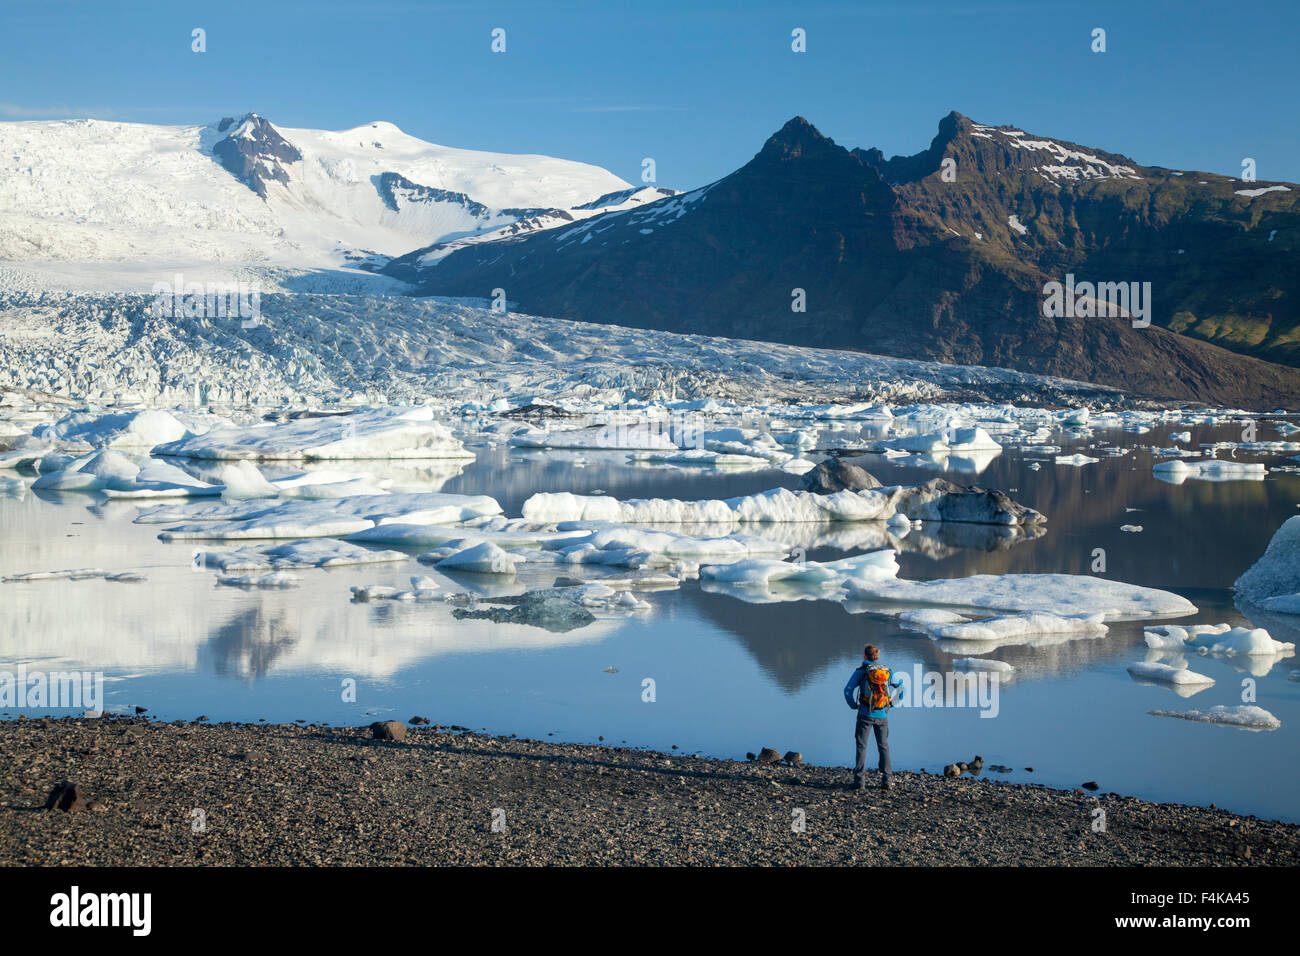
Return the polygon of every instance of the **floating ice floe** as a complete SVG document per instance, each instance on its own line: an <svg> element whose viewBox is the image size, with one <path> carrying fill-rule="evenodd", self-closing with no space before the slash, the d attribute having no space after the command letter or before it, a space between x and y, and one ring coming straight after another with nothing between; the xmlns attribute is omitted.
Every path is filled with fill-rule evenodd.
<svg viewBox="0 0 1300 956"><path fill-rule="evenodd" d="M434 579L423 576L414 576L410 578L412 587L408 590L400 589L392 586L375 584L351 587L351 592L355 602L366 602L376 600L417 601L423 602L436 601L449 601L452 596L441 592L440 587Z"/></svg>
<svg viewBox="0 0 1300 956"><path fill-rule="evenodd" d="M5 440L0 450L0 468L17 468L35 465L55 450L53 443L30 436L24 436L13 440Z"/></svg>
<svg viewBox="0 0 1300 956"><path fill-rule="evenodd" d="M1238 597L1246 601L1280 613L1300 613L1300 549L1300 515L1287 519L1274 534L1261 558L1235 581L1234 589Z"/></svg>
<svg viewBox="0 0 1300 956"><path fill-rule="evenodd" d="M849 581L862 581L895 578L898 572L895 551L884 550L827 562L800 561L790 562L767 559L747 559L728 564L702 566L699 571L701 580L750 587L766 587L781 582L839 588Z"/></svg>
<svg viewBox="0 0 1300 956"><path fill-rule="evenodd" d="M1055 456L1055 463L1059 465L1081 466L1093 463L1098 463L1100 459L1077 453L1070 456Z"/></svg>
<svg viewBox="0 0 1300 956"><path fill-rule="evenodd" d="M225 540L349 536L391 522L397 524L448 524L501 513L500 505L491 497L440 493L399 493L347 497L327 500L295 499L287 501L263 500L195 507L185 510L163 507L143 512L135 519L139 523L160 523L183 519L188 521L163 530L158 537L165 541L188 540Z"/></svg>
<svg viewBox="0 0 1300 956"><path fill-rule="evenodd" d="M847 583L848 599L896 606L903 605L958 608L1015 613L1029 611L1045 612L1060 617L1101 614L1105 620L1118 620L1184 616L1196 613L1196 607L1184 598L1171 592L1085 575L1063 574L1005 574L1001 575L982 575L927 581L851 581Z"/></svg>
<svg viewBox="0 0 1300 956"><path fill-rule="evenodd" d="M560 524L558 534L586 534L580 539L542 541L541 547L555 551L555 560L562 563L634 568L682 566L681 573L694 574L696 563L706 560L731 562L761 556L785 556L791 548L763 537L734 532L713 536L696 527L689 533L657 528L652 530L616 524L567 522Z"/></svg>
<svg viewBox="0 0 1300 956"><path fill-rule="evenodd" d="M1165 625L1145 629L1145 642L1153 650L1201 650L1210 654L1229 656L1276 656L1293 654L1296 646L1292 643L1275 641L1266 629L1259 628L1251 629L1222 623L1217 625L1193 625L1189 626Z"/></svg>
<svg viewBox="0 0 1300 956"><path fill-rule="evenodd" d="M400 521L386 522L369 529L345 536L346 540L358 543L384 544L411 547L439 548L470 536L483 540L491 541L506 550L531 549L557 547L578 542L591 536L589 528L556 531L536 530L529 523L508 519L499 519L491 524L472 519L462 523L433 525L421 524L408 524Z"/></svg>
<svg viewBox="0 0 1300 956"><path fill-rule="evenodd" d="M507 441L510 446L529 449L612 449L678 451L680 447L663 425L657 422L603 425L577 429L549 431L534 429L512 437Z"/></svg>
<svg viewBox="0 0 1300 956"><path fill-rule="evenodd" d="M125 449L145 452L159 444L181 440L187 436L208 429L191 420L188 427L170 412L154 409L142 409L129 411L105 413L92 410L72 412L49 424L37 426L32 433L35 437L56 443L71 442L84 442L95 448Z"/></svg>
<svg viewBox="0 0 1300 956"><path fill-rule="evenodd" d="M953 660L953 665L959 669L969 671L998 673L1004 679L1009 677L1015 672L1015 667L1009 663L995 660L980 658L962 658Z"/></svg>
<svg viewBox="0 0 1300 956"><path fill-rule="evenodd" d="M919 608L903 611L897 615L898 622L907 629L928 632L934 627L963 622L970 619L966 616L953 611L940 608Z"/></svg>
<svg viewBox="0 0 1300 956"><path fill-rule="evenodd" d="M522 511L524 518L538 522L607 521L631 524L673 524L703 522L810 522L884 520L894 513L889 497L877 491L852 492L848 491L825 495L779 488L758 494L722 500L632 499L624 501L608 496L583 496L570 493L537 493L525 501Z"/></svg>
<svg viewBox="0 0 1300 956"><path fill-rule="evenodd" d="M874 452L898 451L917 454L949 454L981 451L1000 452L1003 447L990 436L986 430L977 426L971 427L952 426L934 431L879 440L867 447Z"/></svg>
<svg viewBox="0 0 1300 956"><path fill-rule="evenodd" d="M155 446L154 454L186 458L270 461L373 459L470 459L474 458L444 424L433 420L433 410L427 406L399 407L362 408L346 415L298 419L287 422L213 428L206 433Z"/></svg>
<svg viewBox="0 0 1300 956"><path fill-rule="evenodd" d="M1129 665L1126 669L1134 678L1154 682L1167 683L1182 686L1198 686L1207 687L1215 683L1214 679L1188 670L1185 663L1181 667L1157 662L1140 662Z"/></svg>
<svg viewBox="0 0 1300 956"><path fill-rule="evenodd" d="M1267 475L1267 467L1261 463L1251 463L1211 459L1188 461L1181 459L1174 459L1157 463L1153 467L1154 477L1177 485L1188 479L1212 481L1248 480L1263 480Z"/></svg>
<svg viewBox="0 0 1300 956"><path fill-rule="evenodd" d="M664 452L634 452L627 457L630 463L664 464L688 467L727 468L769 468L772 463L768 458L752 455L721 452L704 449L689 449L691 450Z"/></svg>
<svg viewBox="0 0 1300 956"><path fill-rule="evenodd" d="M133 460L121 452L106 449L94 453L75 458L60 467L44 472L33 483L32 490L93 492L112 487L129 487L133 485L141 469Z"/></svg>
<svg viewBox="0 0 1300 956"><path fill-rule="evenodd" d="M0 576L0 581L8 583L18 583L57 580L74 580L100 579L117 583L137 583L146 580L146 575L137 571L129 571L111 572L96 568L87 568L83 569L72 569L29 572Z"/></svg>
<svg viewBox="0 0 1300 956"><path fill-rule="evenodd" d="M957 641L989 641L1001 644L1015 643L1014 639L1040 635L1060 635L1101 636L1108 632L1103 613L1064 615L1040 611L1030 611L1017 614L992 617L980 620L935 621L925 625L930 634L937 639Z"/></svg>
<svg viewBox="0 0 1300 956"><path fill-rule="evenodd" d="M300 585L300 577L284 571L272 571L272 572L237 575L233 574L222 574L217 576L217 583L221 585L249 589L284 589L295 588Z"/></svg>
<svg viewBox="0 0 1300 956"><path fill-rule="evenodd" d="M180 468L167 462L151 459L141 467L133 480L104 487L102 491L106 497L120 499L148 499L210 497L221 496L225 487L206 482L189 474Z"/></svg>
<svg viewBox="0 0 1300 956"><path fill-rule="evenodd" d="M940 478L922 484L822 494L778 488L757 494L723 500L633 499L624 501L608 496L585 496L568 493L537 493L524 502L522 513L526 520L548 523L572 521L607 521L638 525L743 522L770 523L885 521L900 513L917 520L1013 525L1042 522L1045 517L1032 509L1022 507L1001 493L955 485Z"/></svg>
<svg viewBox="0 0 1300 956"><path fill-rule="evenodd" d="M1268 711L1260 707L1252 705L1244 705L1232 706L1218 705L1207 710L1191 710L1183 711L1157 710L1149 712L1152 716L1177 718L1192 721L1223 725L1251 731L1271 731L1281 727L1281 721Z"/></svg>
<svg viewBox="0 0 1300 956"><path fill-rule="evenodd" d="M448 553L438 558L435 563L438 569L479 574L492 574L513 575L517 573L517 564L524 559L520 556L507 552L491 541L477 541L468 540L461 543L454 543L448 546Z"/></svg>
<svg viewBox="0 0 1300 956"><path fill-rule="evenodd" d="M197 563L229 573L306 568L324 568L377 563L389 563L409 560L409 556L401 552L386 550L373 550L331 539L307 539L268 546L251 546L223 551L198 551L195 556Z"/></svg>
<svg viewBox="0 0 1300 956"><path fill-rule="evenodd" d="M250 461L244 460L222 466L218 473L219 483L207 482L166 461L150 459L141 468L133 481L117 481L101 490L106 497L117 499L151 499L221 497L230 500L260 498L285 498L324 499L386 493L388 482L374 482L369 476L328 471L308 471L267 479Z"/></svg>

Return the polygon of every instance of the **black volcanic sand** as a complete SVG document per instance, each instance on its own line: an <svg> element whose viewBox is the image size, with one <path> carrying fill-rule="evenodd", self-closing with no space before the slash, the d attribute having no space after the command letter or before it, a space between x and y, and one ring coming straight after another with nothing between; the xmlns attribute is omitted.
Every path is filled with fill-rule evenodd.
<svg viewBox="0 0 1300 956"><path fill-rule="evenodd" d="M1215 810L1002 782L987 776L950 779L936 773L897 773L895 790L849 791L845 768L767 765L620 748L540 742L420 726L409 728L405 743L374 740L367 728L153 722L134 718L0 720L1 807L0 863L29 865L110 864L362 864L842 864L869 863L954 865L1296 865L1300 860L1300 827ZM43 809L53 787L66 780L79 786L87 809L73 812ZM1105 810L1106 832L1094 832L1094 809ZM493 830L494 808L504 809L504 833ZM802 814L804 832L791 828Z"/></svg>

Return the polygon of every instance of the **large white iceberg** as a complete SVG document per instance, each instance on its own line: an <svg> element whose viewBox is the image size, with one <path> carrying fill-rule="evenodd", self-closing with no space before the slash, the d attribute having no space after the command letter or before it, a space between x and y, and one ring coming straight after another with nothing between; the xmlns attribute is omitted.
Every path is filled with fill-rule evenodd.
<svg viewBox="0 0 1300 956"><path fill-rule="evenodd" d="M449 524L501 513L500 505L492 497L441 493L402 493L346 497L326 500L304 499L262 499L240 503L205 506L177 514L177 509L158 509L142 513L135 520L139 523L151 523L183 517L186 521L166 529L158 536L164 541L187 540L229 540L267 538L303 538L353 535L390 522L404 524Z"/></svg>
<svg viewBox="0 0 1300 956"><path fill-rule="evenodd" d="M1225 623L1216 625L1195 625L1184 627L1169 625L1145 629L1145 643L1154 650L1197 650L1216 655L1272 656L1289 655L1295 651L1294 643L1275 641L1264 628L1235 627Z"/></svg>
<svg viewBox="0 0 1300 956"><path fill-rule="evenodd" d="M358 409L350 414L298 419L287 422L215 428L205 433L160 445L154 449L154 454L202 459L247 459L257 461L375 459L466 459L474 457L443 423L433 421L433 410L427 406Z"/></svg>
<svg viewBox="0 0 1300 956"><path fill-rule="evenodd" d="M1196 607L1184 598L1171 592L1109 580L1094 575L1054 574L977 575L928 581L892 580L870 581L852 580L847 583L849 599L890 604L967 608L1006 612L1043 611L1062 616L1100 613L1108 620L1185 616L1196 612Z"/></svg>
<svg viewBox="0 0 1300 956"><path fill-rule="evenodd" d="M762 523L884 520L895 514L890 496L875 490L857 492L843 491L828 495L778 488L757 494L721 500L633 499L624 501L608 496L584 496L567 493L538 493L525 500L522 511L523 517L531 521L552 523L572 521L606 521L633 524L657 524L749 522Z"/></svg>
<svg viewBox="0 0 1300 956"><path fill-rule="evenodd" d="M1240 599L1263 606L1272 599L1289 597L1300 591L1300 515L1288 518L1274 534L1261 558L1236 580L1233 588ZM1268 605L1269 610L1291 613L1289 601L1281 600Z"/></svg>
<svg viewBox="0 0 1300 956"><path fill-rule="evenodd" d="M91 410L71 412L52 423L37 426L32 433L35 437L57 443L83 442L95 448L107 448L146 451L161 443L179 440L197 430L203 430L203 426L189 428L169 412L157 409L137 409L128 411L107 413Z"/></svg>

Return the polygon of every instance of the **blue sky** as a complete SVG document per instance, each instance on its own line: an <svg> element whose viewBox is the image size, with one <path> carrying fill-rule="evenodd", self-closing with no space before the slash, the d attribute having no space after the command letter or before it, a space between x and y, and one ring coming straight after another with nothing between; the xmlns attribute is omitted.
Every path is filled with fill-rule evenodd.
<svg viewBox="0 0 1300 956"><path fill-rule="evenodd" d="M772 132L798 113L844 146L879 146L888 155L923 150L947 111L1127 154L1142 163L1239 175L1244 156L1256 159L1259 179L1300 180L1300 131L1295 100L1300 72L1295 46L1300 14L1293 2L1175 3L934 2L754 3L654 0L641 3L471 2L129 2L122 0L0 0L0 120L84 117L169 124L197 124L256 110L278 125L339 129L387 119L417 137L452 146L547 154L601 164L629 181L639 180L642 157L655 158L659 184L688 188L714 180L748 161ZM206 29L207 53L191 53L190 30ZM807 30L807 53L792 53L790 31ZM494 27L506 29L506 53L490 52ZM1106 29L1107 52L1090 51L1094 27Z"/></svg>

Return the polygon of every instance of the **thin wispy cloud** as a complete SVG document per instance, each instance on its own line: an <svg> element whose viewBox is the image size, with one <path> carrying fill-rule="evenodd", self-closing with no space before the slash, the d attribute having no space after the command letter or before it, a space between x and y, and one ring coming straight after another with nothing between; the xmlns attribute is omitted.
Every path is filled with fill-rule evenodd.
<svg viewBox="0 0 1300 956"><path fill-rule="evenodd" d="M673 106L633 105L620 105L618 106L600 106L574 107L570 112L586 113L646 112L667 111L676 111L684 108Z"/></svg>
<svg viewBox="0 0 1300 956"><path fill-rule="evenodd" d="M204 122L207 118L231 112L229 107L213 106L150 106L108 107L32 106L0 101L0 119L96 119L129 122L140 116L178 116L190 122Z"/></svg>
<svg viewBox="0 0 1300 956"><path fill-rule="evenodd" d="M106 119L117 115L115 110L101 108L75 108L67 106L48 106L30 107L8 102L0 102L0 117L13 119L60 118L89 118Z"/></svg>

